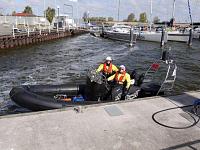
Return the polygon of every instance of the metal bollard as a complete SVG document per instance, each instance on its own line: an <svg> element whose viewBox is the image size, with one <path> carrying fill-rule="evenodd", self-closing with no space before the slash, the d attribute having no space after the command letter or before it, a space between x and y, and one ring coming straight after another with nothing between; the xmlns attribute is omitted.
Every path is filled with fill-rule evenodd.
<svg viewBox="0 0 200 150"><path fill-rule="evenodd" d="M189 37L188 46L192 46L193 33L193 30L191 28L189 32Z"/></svg>
<svg viewBox="0 0 200 150"><path fill-rule="evenodd" d="M165 35L165 31L162 27L162 35L161 36L160 47L163 48L165 44L165 40L164 42L165 38L164 40Z"/></svg>
<svg viewBox="0 0 200 150"><path fill-rule="evenodd" d="M129 46L132 47L134 44L135 43L134 38L134 32L133 27L131 27L130 32L130 42Z"/></svg>

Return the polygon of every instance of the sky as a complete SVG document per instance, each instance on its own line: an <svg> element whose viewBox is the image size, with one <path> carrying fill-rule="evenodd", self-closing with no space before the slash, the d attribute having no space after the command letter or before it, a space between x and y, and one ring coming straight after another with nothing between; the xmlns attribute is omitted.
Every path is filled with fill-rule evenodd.
<svg viewBox="0 0 200 150"><path fill-rule="evenodd" d="M4 14L10 14L14 10L17 12L23 12L24 7L28 5L32 7L34 14L38 15L42 15L43 10L49 6L55 8L59 7L60 14L65 13L71 13L72 9L69 7L64 6L64 4L73 5L73 16L76 18L82 18L84 12L88 10L90 18L91 17L101 16L106 17L114 17L117 21L117 16L118 4L119 0L0 0L0 12ZM137 20L139 18L139 13L146 12L150 21L150 0L120 0L120 20L126 19L129 13L134 13ZM158 16L162 21L168 21L172 17L173 3L174 0L153 0L152 17ZM188 6L188 0L176 0L176 5L175 14L176 22L190 22ZM200 22L200 0L190 0L192 18L194 22Z"/></svg>

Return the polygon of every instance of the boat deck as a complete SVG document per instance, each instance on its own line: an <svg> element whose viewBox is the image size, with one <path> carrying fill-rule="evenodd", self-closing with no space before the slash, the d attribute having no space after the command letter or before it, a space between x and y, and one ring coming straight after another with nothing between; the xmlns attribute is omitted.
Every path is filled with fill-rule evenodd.
<svg viewBox="0 0 200 150"><path fill-rule="evenodd" d="M190 104L196 99L200 97L200 91L189 92L182 95L167 97L159 97L145 98L138 100L132 100L124 102L119 102L107 104L88 106L90 107L80 107L75 110L71 108L24 114L14 115L1 117L0 122L1 126L0 131L0 148L3 150L33 150L37 149L44 150L56 150L54 149L64 150L68 149L75 150L109 150L113 149L124 150L128 149L133 150L145 150L149 149L154 150L188 149L200 149L200 123L188 129L172 129L161 126L155 123L152 119L152 114L158 111L179 105L180 106ZM155 116L158 121L169 126L184 127L192 124L193 123L190 116L186 112L181 109L177 109L161 113Z"/></svg>

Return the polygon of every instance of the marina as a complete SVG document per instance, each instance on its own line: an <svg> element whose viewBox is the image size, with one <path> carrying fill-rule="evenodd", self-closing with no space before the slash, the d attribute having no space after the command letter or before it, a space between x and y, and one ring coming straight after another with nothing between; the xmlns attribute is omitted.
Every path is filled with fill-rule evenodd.
<svg viewBox="0 0 200 150"><path fill-rule="evenodd" d="M65 1L55 0L45 1L3 0L0 7L0 81L1 85L0 92L0 149L5 150L53 150L57 149L62 150L70 149L77 150L102 150L159 150L200 149L200 82L199 78L200 72L200 33L199 2L190 0L146 1L129 0L125 1L119 0L100 1L94 0L69 0Z"/></svg>
<svg viewBox="0 0 200 150"><path fill-rule="evenodd" d="M27 112L23 108L15 105L11 100L9 96L9 93L12 87L22 85L32 85L41 84L45 85L52 84L54 85L59 84L66 84L69 82L79 83L84 82L88 67L96 66L104 60L106 55L110 55L113 57L115 65L120 65L123 61L130 73L135 68L139 74L144 73L154 61L160 59L162 51L159 44L150 42L138 41L135 47L129 47L127 43L113 41L106 39L96 38L88 34L85 34L80 36L60 40L48 43L41 43L37 45L29 47L25 47L20 49L13 49L9 51L5 50L1 50L1 75L0 82L5 85L1 89L1 114L21 112ZM199 41L193 41L193 44L192 48L188 47L181 43L169 42L169 47L165 47L165 49L169 49L171 47L174 60L176 61L178 67L177 72L177 77L173 92L168 94L177 94L185 91L198 90L199 86L198 76L199 72ZM162 68L158 73L164 77L166 69Z"/></svg>

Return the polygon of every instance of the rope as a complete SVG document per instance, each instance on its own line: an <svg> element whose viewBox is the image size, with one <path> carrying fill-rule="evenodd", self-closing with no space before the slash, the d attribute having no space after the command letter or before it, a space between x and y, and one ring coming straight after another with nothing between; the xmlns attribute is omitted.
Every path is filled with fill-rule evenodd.
<svg viewBox="0 0 200 150"><path fill-rule="evenodd" d="M160 113L163 112L175 109L180 109L195 106L193 105L188 105L184 106L178 107L180 106L176 107L174 107L159 111L154 113L152 116L153 121L158 124L164 127L174 129L185 129L190 128L196 125L200 120L200 116L199 116L195 114L194 114L197 118L197 119L192 115L188 112L186 112L188 115L189 113L189 115L192 119L193 120L192 124L191 124L187 126L179 127L171 126L164 124L160 122L155 119L155 116Z"/></svg>

